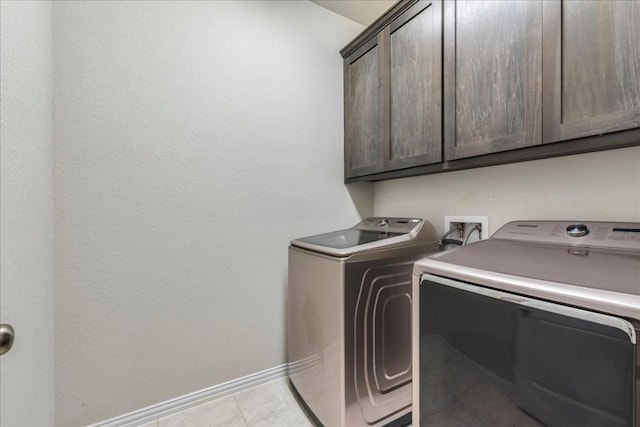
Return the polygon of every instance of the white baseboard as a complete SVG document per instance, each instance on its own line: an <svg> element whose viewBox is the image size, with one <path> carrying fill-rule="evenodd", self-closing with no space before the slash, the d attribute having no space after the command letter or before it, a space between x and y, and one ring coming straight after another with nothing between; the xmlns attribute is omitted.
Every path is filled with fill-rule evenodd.
<svg viewBox="0 0 640 427"><path fill-rule="evenodd" d="M240 392L287 376L287 363L272 368L214 386L169 400L94 424L89 427L132 427L142 425L207 402L232 395Z"/></svg>

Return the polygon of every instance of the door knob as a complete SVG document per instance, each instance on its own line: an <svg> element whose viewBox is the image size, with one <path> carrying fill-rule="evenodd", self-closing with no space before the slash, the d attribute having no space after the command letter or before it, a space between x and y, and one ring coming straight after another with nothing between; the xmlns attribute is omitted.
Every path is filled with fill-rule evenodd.
<svg viewBox="0 0 640 427"><path fill-rule="evenodd" d="M11 348L14 342L15 332L11 325L7 324L0 324L0 355L7 353Z"/></svg>

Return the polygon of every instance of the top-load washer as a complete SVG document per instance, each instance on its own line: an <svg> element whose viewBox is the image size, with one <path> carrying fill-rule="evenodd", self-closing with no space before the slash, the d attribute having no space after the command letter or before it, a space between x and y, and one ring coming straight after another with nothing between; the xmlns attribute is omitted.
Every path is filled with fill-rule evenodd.
<svg viewBox="0 0 640 427"><path fill-rule="evenodd" d="M294 390L315 419L325 426L375 426L410 423L411 414L411 273L414 260L438 250L438 240L432 224L417 218L367 218L352 228L293 240L289 248L288 350L289 378Z"/></svg>
<svg viewBox="0 0 640 427"><path fill-rule="evenodd" d="M490 238L452 251L443 252L416 262L413 275L413 357L414 361L413 426L461 425L492 426L640 426L640 354L637 343L640 326L640 223L545 221L515 221L505 225Z"/></svg>

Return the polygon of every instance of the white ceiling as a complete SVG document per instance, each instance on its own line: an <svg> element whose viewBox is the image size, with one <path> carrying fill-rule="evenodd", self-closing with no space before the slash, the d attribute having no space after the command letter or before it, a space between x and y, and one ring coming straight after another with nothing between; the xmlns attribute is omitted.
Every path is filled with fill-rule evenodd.
<svg viewBox="0 0 640 427"><path fill-rule="evenodd" d="M320 6L361 24L367 26L380 16L398 1L396 0L310 0Z"/></svg>

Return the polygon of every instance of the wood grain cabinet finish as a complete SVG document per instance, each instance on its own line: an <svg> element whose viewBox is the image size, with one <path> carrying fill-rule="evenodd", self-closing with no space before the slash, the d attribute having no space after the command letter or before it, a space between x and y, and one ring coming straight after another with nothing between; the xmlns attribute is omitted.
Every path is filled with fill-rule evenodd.
<svg viewBox="0 0 640 427"><path fill-rule="evenodd" d="M441 82L442 56L441 27L442 23L441 2L422 0L410 2L386 25L376 35L345 58L345 178L355 177L442 161L442 93Z"/></svg>
<svg viewBox="0 0 640 427"><path fill-rule="evenodd" d="M544 1L544 27L545 31L543 60L544 64L544 142L548 143L640 127L640 0L582 0L578 1Z"/></svg>
<svg viewBox="0 0 640 427"><path fill-rule="evenodd" d="M386 152L386 170L442 162L442 85L441 81L442 59L442 15L440 2L420 1L392 23L386 30L389 39L390 65L390 121L391 127L389 146Z"/></svg>
<svg viewBox="0 0 640 427"><path fill-rule="evenodd" d="M382 36L378 36L365 45L345 61L345 177L350 177L370 174L384 171L383 148L383 115L385 99L382 77L383 53Z"/></svg>
<svg viewBox="0 0 640 427"><path fill-rule="evenodd" d="M445 101L445 153L446 161L542 144L542 1L485 1L469 0L465 1L448 1L445 5L444 89Z"/></svg>
<svg viewBox="0 0 640 427"><path fill-rule="evenodd" d="M382 180L640 145L640 0L401 0L340 52L345 60L345 182Z"/></svg>

